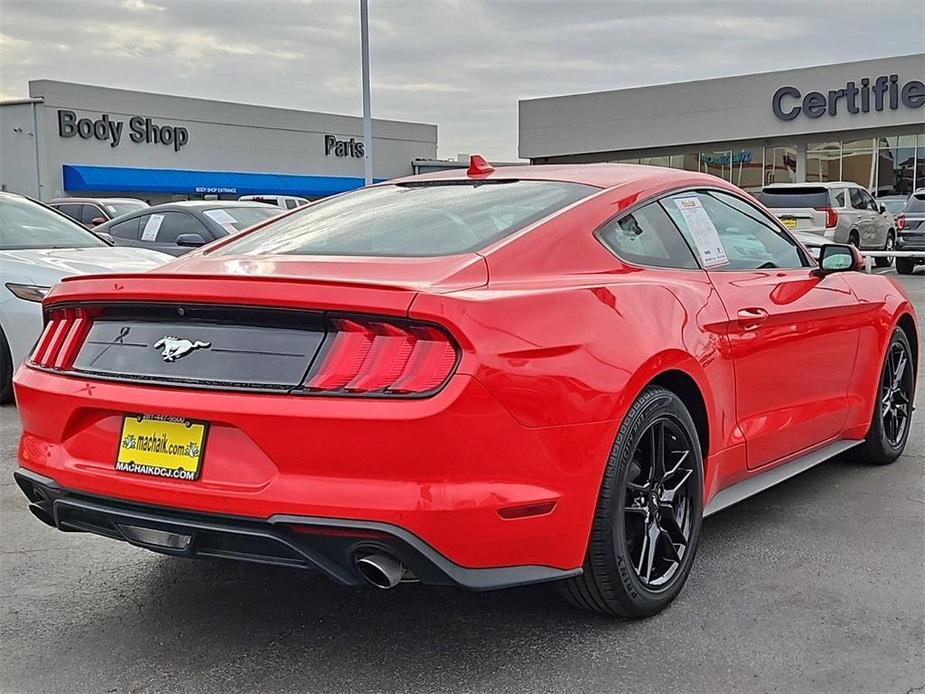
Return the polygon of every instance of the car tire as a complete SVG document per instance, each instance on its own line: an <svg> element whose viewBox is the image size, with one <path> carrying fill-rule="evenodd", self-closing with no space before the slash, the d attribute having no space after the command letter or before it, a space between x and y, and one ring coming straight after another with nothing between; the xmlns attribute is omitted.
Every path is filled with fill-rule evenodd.
<svg viewBox="0 0 925 694"><path fill-rule="evenodd" d="M859 235L857 231L852 230L849 234L848 243L856 248L860 249Z"/></svg>
<svg viewBox="0 0 925 694"><path fill-rule="evenodd" d="M915 264L912 258L897 258L895 259L897 273L903 275L908 275L913 273Z"/></svg>
<svg viewBox="0 0 925 694"><path fill-rule="evenodd" d="M13 390L12 386L13 366L11 352L4 332L0 328L0 404L5 404L13 401Z"/></svg>
<svg viewBox="0 0 925 694"><path fill-rule="evenodd" d="M853 461L881 465L892 463L903 453L911 429L916 371L912 349L908 338L903 328L897 327L894 331L885 355L877 390L870 429L863 443L847 452L847 457Z"/></svg>
<svg viewBox="0 0 925 694"><path fill-rule="evenodd" d="M690 571L699 542L703 507L703 466L699 438L692 418L681 399L674 393L659 386L648 386L632 405L620 428L606 465L581 575L558 583L561 593L572 605L608 615L629 618L649 617L666 608L682 589ZM662 450L662 456L653 455L652 450ZM659 475L659 458L665 474Z"/></svg>
<svg viewBox="0 0 925 694"><path fill-rule="evenodd" d="M895 245L895 236L892 230L888 232L888 235L882 250L886 252L894 251ZM894 256L889 256L887 257L879 257L875 258L875 265L878 267L883 268L891 266L894 260Z"/></svg>

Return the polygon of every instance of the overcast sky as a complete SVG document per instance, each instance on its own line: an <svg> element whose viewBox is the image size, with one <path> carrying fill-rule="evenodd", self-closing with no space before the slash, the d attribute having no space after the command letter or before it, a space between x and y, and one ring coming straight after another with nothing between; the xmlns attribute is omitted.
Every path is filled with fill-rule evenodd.
<svg viewBox="0 0 925 694"><path fill-rule="evenodd" d="M853 0L788 2L780 0L714 2L585 0L370 0L373 113L378 117L436 123L439 127L439 157L452 157L459 152L480 152L496 160L516 158L517 99L747 73L925 51L925 2L921 0ZM0 0L0 98L26 97L29 79L46 78L141 90L350 114L361 113L358 0Z"/></svg>

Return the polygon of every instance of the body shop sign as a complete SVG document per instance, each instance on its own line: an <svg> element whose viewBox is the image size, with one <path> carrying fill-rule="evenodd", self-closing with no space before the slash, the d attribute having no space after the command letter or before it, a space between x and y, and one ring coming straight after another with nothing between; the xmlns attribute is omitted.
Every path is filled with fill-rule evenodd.
<svg viewBox="0 0 925 694"><path fill-rule="evenodd" d="M189 130L184 127L155 123L152 118L136 115L126 120L118 120L105 113L97 119L85 118L78 118L76 111L59 109L57 113L59 136L64 138L79 137L86 140L93 139L101 141L108 141L112 148L118 147L126 135L133 143L171 146L175 152L179 152L189 141Z"/></svg>

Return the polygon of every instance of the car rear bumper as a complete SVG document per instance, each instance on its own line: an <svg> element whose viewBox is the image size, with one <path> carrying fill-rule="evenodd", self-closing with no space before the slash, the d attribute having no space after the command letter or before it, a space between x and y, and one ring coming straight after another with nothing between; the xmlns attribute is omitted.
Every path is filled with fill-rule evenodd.
<svg viewBox="0 0 925 694"><path fill-rule="evenodd" d="M365 583L356 566L357 558L382 552L401 561L417 581L433 585L454 585L473 590L487 590L557 580L580 574L582 569L562 570L544 566L522 566L476 569L462 567L452 562L414 535L399 527L384 523L338 519L275 515L264 521L224 515L195 513L153 507L86 495L62 488L52 479L21 469L13 473L17 484L29 500L32 513L47 524L66 532L87 532L122 541L163 554L193 558L223 558L318 571L341 585L356 586Z"/></svg>
<svg viewBox="0 0 925 694"><path fill-rule="evenodd" d="M544 427L523 427L474 377L457 374L437 396L414 400L338 398L177 389L67 377L22 366L14 379L23 428L18 454L21 468L49 479L71 497L109 499L112 503L167 509L170 513L220 515L277 528L281 518L325 519L325 523L384 525L415 538L452 564L469 569L544 567L570 572L582 564L602 473L616 431L616 422ZM144 413L208 421L210 425L200 477L192 482L120 472L113 469L124 413Z"/></svg>
<svg viewBox="0 0 925 694"><path fill-rule="evenodd" d="M895 250L900 251L925 251L925 232L920 233L904 234L900 234L896 241Z"/></svg>

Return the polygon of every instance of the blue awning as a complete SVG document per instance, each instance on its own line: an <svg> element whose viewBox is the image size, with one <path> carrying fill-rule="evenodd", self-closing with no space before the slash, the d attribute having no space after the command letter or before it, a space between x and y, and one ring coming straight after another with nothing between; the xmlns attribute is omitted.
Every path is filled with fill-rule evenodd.
<svg viewBox="0 0 925 694"><path fill-rule="evenodd" d="M359 177L313 176L276 173L137 168L64 164L63 169L64 190L70 193L81 192L105 192L167 194L270 194L321 197L363 187L364 181Z"/></svg>

